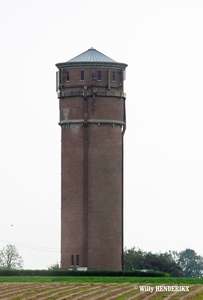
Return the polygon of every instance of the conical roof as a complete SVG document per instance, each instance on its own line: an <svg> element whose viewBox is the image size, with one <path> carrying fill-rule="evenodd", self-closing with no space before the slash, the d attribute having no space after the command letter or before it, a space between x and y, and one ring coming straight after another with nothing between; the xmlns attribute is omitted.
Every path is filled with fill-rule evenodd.
<svg viewBox="0 0 203 300"><path fill-rule="evenodd" d="M92 47L91 48L77 56L69 60L68 62L113 62L115 63L116 61L103 54Z"/></svg>
<svg viewBox="0 0 203 300"><path fill-rule="evenodd" d="M91 67L107 67L120 68L125 69L127 66L127 64L121 63L119 63L109 57L98 51L92 47L86 51L67 61L66 62L58 63L56 65L59 69L62 68L68 68L66 67L72 68Z"/></svg>

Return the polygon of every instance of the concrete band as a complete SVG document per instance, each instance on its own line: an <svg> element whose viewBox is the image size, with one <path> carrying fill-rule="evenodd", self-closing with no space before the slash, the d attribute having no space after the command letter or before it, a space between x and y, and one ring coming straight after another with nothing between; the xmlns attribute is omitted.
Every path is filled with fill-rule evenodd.
<svg viewBox="0 0 203 300"><path fill-rule="evenodd" d="M91 90L88 90L87 93L87 97L95 96L100 97L106 97L110 96L111 97L124 98L124 99L126 98L126 94L124 92L120 91L97 91L95 92ZM58 98L72 97L76 97L80 96L83 97L85 96L84 92L85 94L84 90L79 90L81 91L64 91L58 92Z"/></svg>
<svg viewBox="0 0 203 300"><path fill-rule="evenodd" d="M89 119L88 118L87 123L96 124L108 124L119 125L123 126L126 124L122 121L116 120L111 120L95 119ZM84 123L84 119L79 119L77 120L64 120L59 122L58 124L61 126L71 124L82 124Z"/></svg>

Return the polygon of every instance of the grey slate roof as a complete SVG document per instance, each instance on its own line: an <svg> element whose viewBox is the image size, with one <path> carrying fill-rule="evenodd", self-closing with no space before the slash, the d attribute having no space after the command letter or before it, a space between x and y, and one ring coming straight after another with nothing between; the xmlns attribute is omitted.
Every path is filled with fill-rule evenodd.
<svg viewBox="0 0 203 300"><path fill-rule="evenodd" d="M103 54L92 47L91 48L77 56L69 60L68 62L113 62L115 63L116 61Z"/></svg>
<svg viewBox="0 0 203 300"><path fill-rule="evenodd" d="M102 67L109 68L107 67L120 68L125 69L127 66L127 64L117 62L93 48L91 48L86 51L71 59L65 62L57 63L56 66L58 69L65 68L69 68L94 67L99 67L104 68Z"/></svg>

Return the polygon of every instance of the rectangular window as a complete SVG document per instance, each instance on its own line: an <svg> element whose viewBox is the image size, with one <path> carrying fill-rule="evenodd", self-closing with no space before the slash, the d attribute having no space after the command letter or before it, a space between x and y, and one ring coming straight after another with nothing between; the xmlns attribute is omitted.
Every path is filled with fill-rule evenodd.
<svg viewBox="0 0 203 300"><path fill-rule="evenodd" d="M112 81L115 81L115 71L113 71L112 74Z"/></svg>
<svg viewBox="0 0 203 300"><path fill-rule="evenodd" d="M76 265L79 266L79 255L76 255Z"/></svg>
<svg viewBox="0 0 203 300"><path fill-rule="evenodd" d="M69 75L69 71L66 71L66 80L68 83L70 78Z"/></svg>
<svg viewBox="0 0 203 300"><path fill-rule="evenodd" d="M74 255L71 255L71 266L74 266Z"/></svg>
<svg viewBox="0 0 203 300"><path fill-rule="evenodd" d="M84 71L81 71L81 81L85 80L84 79Z"/></svg>
<svg viewBox="0 0 203 300"><path fill-rule="evenodd" d="M127 79L126 78L126 72L127 71L123 70L123 80Z"/></svg>
<svg viewBox="0 0 203 300"><path fill-rule="evenodd" d="M96 80L101 81L101 71L98 71L98 79Z"/></svg>

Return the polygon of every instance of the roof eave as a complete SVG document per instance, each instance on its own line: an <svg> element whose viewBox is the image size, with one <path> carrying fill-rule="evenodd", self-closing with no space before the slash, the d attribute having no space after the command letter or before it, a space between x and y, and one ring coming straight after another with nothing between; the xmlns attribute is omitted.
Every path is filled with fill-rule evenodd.
<svg viewBox="0 0 203 300"><path fill-rule="evenodd" d="M107 67L114 68L120 68L125 69L128 65L124 63L112 62L105 62L99 61L93 62L89 61L91 62L77 61L79 62L67 62L57 63L56 66L58 69L65 68L73 68L90 67L94 67L109 68Z"/></svg>

